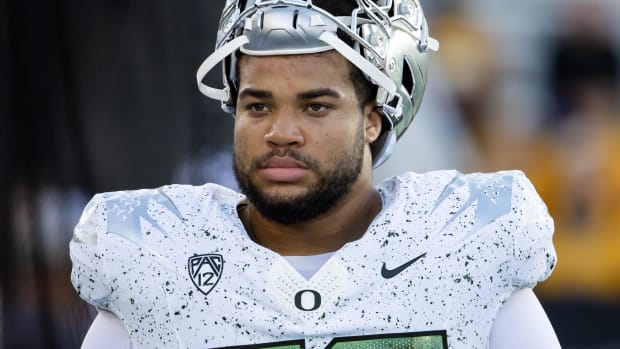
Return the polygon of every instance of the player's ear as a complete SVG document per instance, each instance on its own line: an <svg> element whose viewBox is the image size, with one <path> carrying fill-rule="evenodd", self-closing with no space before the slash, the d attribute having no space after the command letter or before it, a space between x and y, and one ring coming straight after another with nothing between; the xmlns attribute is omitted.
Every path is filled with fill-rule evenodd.
<svg viewBox="0 0 620 349"><path fill-rule="evenodd" d="M374 142L379 136L381 132L382 122L382 117L378 109L374 104L367 104L364 110L365 136L365 140L367 144Z"/></svg>

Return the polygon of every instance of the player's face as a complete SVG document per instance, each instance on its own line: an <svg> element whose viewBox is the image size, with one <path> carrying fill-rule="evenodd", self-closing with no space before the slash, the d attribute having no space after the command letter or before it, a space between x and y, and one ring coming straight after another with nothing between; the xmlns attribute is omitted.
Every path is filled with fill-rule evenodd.
<svg viewBox="0 0 620 349"><path fill-rule="evenodd" d="M370 162L369 148L367 144L375 139L377 130L369 126L370 115L377 117L370 106L361 109L349 76L350 64L340 55L334 51L315 55L275 56L259 57L243 56L239 64L240 83L236 111L234 153L235 173L241 189L255 207L267 218L287 224L309 221L327 211L349 192L358 179L365 160Z"/></svg>

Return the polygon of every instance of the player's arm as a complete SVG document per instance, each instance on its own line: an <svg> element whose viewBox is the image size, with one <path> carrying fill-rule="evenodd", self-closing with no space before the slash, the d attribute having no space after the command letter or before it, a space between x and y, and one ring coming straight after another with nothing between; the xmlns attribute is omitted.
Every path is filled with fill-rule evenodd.
<svg viewBox="0 0 620 349"><path fill-rule="evenodd" d="M508 256L512 262L510 269L512 273L511 285L516 290L498 312L490 334L490 349L532 348L557 349L560 345L554 331L546 314L532 290L535 285L548 277L556 264L556 255L552 240L554 225L546 206L527 177L521 171L512 171L513 187L512 210L515 214L513 220L516 224L511 234L513 241L513 247Z"/></svg>
<svg viewBox="0 0 620 349"><path fill-rule="evenodd" d="M560 345L553 328L545 312L531 288L526 288L515 292L501 308L496 317L490 333L490 342L489 349L559 349Z"/></svg>
<svg viewBox="0 0 620 349"><path fill-rule="evenodd" d="M132 348L129 336L125 328L119 318L111 312L100 310L97 316L91 325L86 335L82 344L81 349L130 349Z"/></svg>

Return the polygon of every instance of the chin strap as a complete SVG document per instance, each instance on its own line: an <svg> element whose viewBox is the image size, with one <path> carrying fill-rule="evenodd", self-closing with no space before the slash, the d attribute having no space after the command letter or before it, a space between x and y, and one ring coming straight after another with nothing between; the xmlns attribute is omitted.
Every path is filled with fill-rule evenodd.
<svg viewBox="0 0 620 349"><path fill-rule="evenodd" d="M396 134L392 129L383 133L375 142L375 149L379 149L379 151L373 154L373 159L372 164L373 168L377 168L387 161L387 160L392 153L395 148L397 140Z"/></svg>
<svg viewBox="0 0 620 349"><path fill-rule="evenodd" d="M202 81L209 72L220 62L233 53L243 45L249 42L249 39L244 35L238 37L219 48L204 60L197 71L196 76L198 88L202 94L210 98L224 102L228 102L230 99L230 88L227 86L222 89L215 88L205 85Z"/></svg>
<svg viewBox="0 0 620 349"><path fill-rule="evenodd" d="M324 31L319 37L319 39L327 43L346 58L349 61L367 75L378 85L383 88L392 96L396 95L396 84L384 73L341 40L332 32Z"/></svg>
<svg viewBox="0 0 620 349"><path fill-rule="evenodd" d="M230 98L230 88L226 87L219 89L208 86L202 82L206 75L220 62L233 53L242 46L249 42L249 39L244 35L238 37L219 48L203 61L197 71L196 76L198 88L202 94L210 98L224 102L228 102ZM320 39L332 47L367 75L378 85L382 87L392 96L396 95L396 85L388 76L360 55L353 49L339 39L335 34L326 31L320 35Z"/></svg>

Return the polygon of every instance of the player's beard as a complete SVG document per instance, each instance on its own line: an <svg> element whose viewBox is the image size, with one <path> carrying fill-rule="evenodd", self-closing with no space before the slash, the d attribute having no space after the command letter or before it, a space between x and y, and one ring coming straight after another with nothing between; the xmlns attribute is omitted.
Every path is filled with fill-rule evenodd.
<svg viewBox="0 0 620 349"><path fill-rule="evenodd" d="M253 161L251 168L251 173L257 171L265 161L274 156L287 156L304 164L308 169L316 174L318 181L308 188L306 192L296 196L278 197L270 196L263 192L259 186L252 181L250 174L240 168L238 154L235 153L233 167L237 181L242 192L259 212L263 216L271 220L285 224L295 224L309 221L325 213L335 206L351 189L361 172L365 145L362 127L350 149L339 150L338 155L331 159L331 168L325 169L318 161L291 149L285 150L274 150Z"/></svg>

